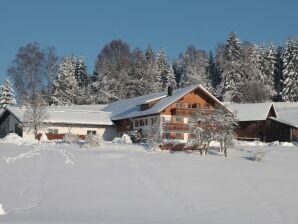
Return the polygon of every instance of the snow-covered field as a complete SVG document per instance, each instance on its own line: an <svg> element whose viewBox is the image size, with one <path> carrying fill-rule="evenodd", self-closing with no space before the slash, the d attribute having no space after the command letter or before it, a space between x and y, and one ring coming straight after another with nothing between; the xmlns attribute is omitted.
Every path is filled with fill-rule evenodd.
<svg viewBox="0 0 298 224"><path fill-rule="evenodd" d="M201 156L196 153L190 153L148 152L140 146L128 144L117 144L107 143L99 149L87 149L63 144L47 143L21 144L17 145L0 143L0 223L109 223L114 224L169 223L173 224L189 223L268 224L278 223L283 224L298 223L298 148L289 144L282 145L248 144L240 143L230 150L227 159L215 149L211 150L207 156ZM264 155L263 162L257 162L252 159L257 151L262 151Z"/></svg>

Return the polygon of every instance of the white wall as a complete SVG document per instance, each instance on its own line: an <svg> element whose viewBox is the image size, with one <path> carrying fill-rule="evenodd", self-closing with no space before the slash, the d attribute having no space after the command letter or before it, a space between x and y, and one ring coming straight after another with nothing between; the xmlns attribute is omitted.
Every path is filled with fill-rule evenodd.
<svg viewBox="0 0 298 224"><path fill-rule="evenodd" d="M96 133L103 137L104 140L109 141L113 140L114 138L118 136L117 129L116 131L116 126L104 126L84 125L78 125L74 124L72 125L60 124L58 125L50 124L45 127L44 128L39 130L38 133L48 133L48 129L58 129L58 134L63 134L70 133L78 135L87 135L87 131L96 131ZM34 134L28 130L24 129L23 132L23 137L27 139L34 139Z"/></svg>

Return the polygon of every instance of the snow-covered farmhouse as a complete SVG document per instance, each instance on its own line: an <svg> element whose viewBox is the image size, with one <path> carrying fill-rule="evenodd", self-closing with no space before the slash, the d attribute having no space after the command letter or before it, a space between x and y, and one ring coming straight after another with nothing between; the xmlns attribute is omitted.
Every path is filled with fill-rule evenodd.
<svg viewBox="0 0 298 224"><path fill-rule="evenodd" d="M123 100L112 103L102 110L111 112L111 120L116 124L118 133L125 133L139 130L142 129L145 133L147 125L151 125L155 118L159 117L162 123L165 122L167 123L165 130L162 131L162 138L165 140L175 140L181 142L187 142L190 138L190 131L188 121L193 111L197 108L203 108L207 110L211 110L216 107L225 107L220 101L200 85L192 86L173 90L169 87L168 91Z"/></svg>
<svg viewBox="0 0 298 224"><path fill-rule="evenodd" d="M39 132L41 134L46 133L49 139L62 138L64 134L69 133L84 136L88 134L98 134L102 136L104 140L112 140L117 135L115 126L110 119L110 113L102 111L100 110L106 105L85 105L83 106L78 105L74 106L67 106L47 107L47 117L44 121L45 125ZM18 135L28 139L33 139L34 137L33 133L25 128L22 128L22 126L25 109L17 107L10 107L0 112L0 136L1 138L5 136L9 133L17 133Z"/></svg>

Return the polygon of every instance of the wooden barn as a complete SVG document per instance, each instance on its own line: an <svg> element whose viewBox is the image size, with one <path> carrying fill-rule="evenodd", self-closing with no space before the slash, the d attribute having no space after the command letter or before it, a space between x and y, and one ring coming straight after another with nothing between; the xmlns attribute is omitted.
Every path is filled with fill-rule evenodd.
<svg viewBox="0 0 298 224"><path fill-rule="evenodd" d="M278 112L275 107L273 103L260 103L246 104L226 103L225 105L229 108L234 112L238 119L238 127L236 131L236 135L239 140L259 140L267 142L276 141L293 141L294 137L293 135L296 131L296 125L283 119L279 118Z"/></svg>

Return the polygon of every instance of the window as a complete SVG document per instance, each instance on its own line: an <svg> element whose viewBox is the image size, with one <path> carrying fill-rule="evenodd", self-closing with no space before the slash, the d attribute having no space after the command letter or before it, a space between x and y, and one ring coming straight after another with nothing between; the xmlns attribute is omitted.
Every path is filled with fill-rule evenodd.
<svg viewBox="0 0 298 224"><path fill-rule="evenodd" d="M145 126L149 125L148 124L148 119L145 119Z"/></svg>
<svg viewBox="0 0 298 224"><path fill-rule="evenodd" d="M184 139L184 137L182 133L176 133L176 139Z"/></svg>
<svg viewBox="0 0 298 224"><path fill-rule="evenodd" d="M154 118L151 118L151 123L153 126L155 119ZM163 123L165 120L164 116L162 119Z"/></svg>
<svg viewBox="0 0 298 224"><path fill-rule="evenodd" d="M135 122L135 127L138 127L139 125L139 121L137 119Z"/></svg>
<svg viewBox="0 0 298 224"><path fill-rule="evenodd" d="M164 133L164 139L170 139L171 137L170 133Z"/></svg>
<svg viewBox="0 0 298 224"><path fill-rule="evenodd" d="M140 126L144 126L144 120L140 120Z"/></svg>
<svg viewBox="0 0 298 224"><path fill-rule="evenodd" d="M96 131L91 130L87 130L87 135L96 135Z"/></svg>
<svg viewBox="0 0 298 224"><path fill-rule="evenodd" d="M180 107L180 103L176 103L176 108L179 109Z"/></svg>
<svg viewBox="0 0 298 224"><path fill-rule="evenodd" d="M48 133L51 134L58 134L58 129L48 129Z"/></svg>
<svg viewBox="0 0 298 224"><path fill-rule="evenodd" d="M185 103L185 108L191 108L191 104L187 103Z"/></svg>
<svg viewBox="0 0 298 224"><path fill-rule="evenodd" d="M182 123L182 118L178 117L176 117L176 123Z"/></svg>
<svg viewBox="0 0 298 224"><path fill-rule="evenodd" d="M149 109L149 104L145 104L141 105L141 111L143 111Z"/></svg>

